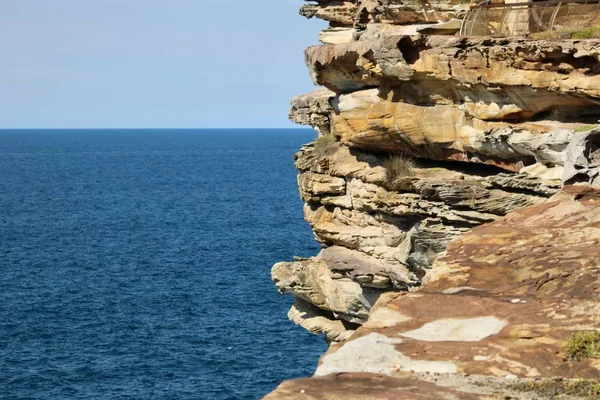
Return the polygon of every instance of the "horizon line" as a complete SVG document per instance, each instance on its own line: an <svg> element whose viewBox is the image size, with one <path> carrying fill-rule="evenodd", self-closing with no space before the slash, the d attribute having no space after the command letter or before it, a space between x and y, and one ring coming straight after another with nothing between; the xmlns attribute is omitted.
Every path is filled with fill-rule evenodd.
<svg viewBox="0 0 600 400"><path fill-rule="evenodd" d="M266 128L254 127L245 128L237 127L234 128L222 127L184 128L167 128L169 127L151 128L146 127L142 128L129 127L127 128L116 128L112 127L106 128L0 128L0 131L22 131L45 130L311 130L314 128L301 126L299 127L264 127Z"/></svg>

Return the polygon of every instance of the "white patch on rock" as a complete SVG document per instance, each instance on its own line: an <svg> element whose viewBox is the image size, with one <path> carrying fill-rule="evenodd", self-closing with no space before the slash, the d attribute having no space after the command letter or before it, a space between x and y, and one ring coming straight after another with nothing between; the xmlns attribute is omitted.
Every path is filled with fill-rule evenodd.
<svg viewBox="0 0 600 400"><path fill-rule="evenodd" d="M351 111L355 109L360 108L366 102L374 104L380 101L378 97L379 89L368 89L345 95L341 95L337 98L333 100L334 106L338 108L342 112L347 111Z"/></svg>
<svg viewBox="0 0 600 400"><path fill-rule="evenodd" d="M413 371L419 373L429 372L434 373L457 373L457 367L454 363L445 361L436 361L414 360L406 356L394 348L395 344L402 343L402 339L394 339L378 333L373 333L345 343L336 352L326 355L316 371L314 376L322 376L334 373L349 372L363 372L385 374L389 375L397 371Z"/></svg>
<svg viewBox="0 0 600 400"><path fill-rule="evenodd" d="M462 286L460 287L452 287L444 290L442 293L447 294L455 294L459 293L463 291L471 290L473 291L477 291L478 289L467 286Z"/></svg>
<svg viewBox="0 0 600 400"><path fill-rule="evenodd" d="M363 326L363 327L371 329L378 328L383 328L395 326L403 322L409 321L411 318L405 315L399 311L386 307L380 307L371 313L368 320Z"/></svg>
<svg viewBox="0 0 600 400"><path fill-rule="evenodd" d="M564 173L564 167L559 165L551 167L538 162L538 163L528 166L524 167L520 169L520 173L527 174L536 177L540 179L551 180L557 180L561 179Z"/></svg>
<svg viewBox="0 0 600 400"><path fill-rule="evenodd" d="M480 317L468 319L443 319L427 323L420 328L415 330L400 334L402 336L422 341L434 342L449 341L455 341L476 342L498 333L507 325L507 322L494 317Z"/></svg>
<svg viewBox="0 0 600 400"><path fill-rule="evenodd" d="M353 41L353 36L354 28L329 28L321 31L320 34L320 39L322 43L327 44L336 44L349 43Z"/></svg>

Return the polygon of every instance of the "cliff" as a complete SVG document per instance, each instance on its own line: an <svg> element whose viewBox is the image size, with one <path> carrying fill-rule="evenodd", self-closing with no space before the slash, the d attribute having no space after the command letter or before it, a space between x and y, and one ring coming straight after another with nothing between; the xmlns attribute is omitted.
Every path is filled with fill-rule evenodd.
<svg viewBox="0 0 600 400"><path fill-rule="evenodd" d="M303 6L301 14L330 21L330 27L320 34L323 44L306 50L306 63L315 84L326 88L292 99L291 120L314 127L319 136L315 142L304 146L295 156L305 217L323 249L316 257L275 264L271 273L278 290L296 297L288 317L313 333L324 334L331 345L311 379L283 383L268 399L307 398L504 398L555 398L556 393L582 397L600 394L600 360L600 302L600 192L600 106L600 40L536 40L526 37L463 37L455 35L470 4L450 1L420 2L385 0L353 1L321 1ZM572 342L585 342L594 349L583 356L573 356Z"/></svg>

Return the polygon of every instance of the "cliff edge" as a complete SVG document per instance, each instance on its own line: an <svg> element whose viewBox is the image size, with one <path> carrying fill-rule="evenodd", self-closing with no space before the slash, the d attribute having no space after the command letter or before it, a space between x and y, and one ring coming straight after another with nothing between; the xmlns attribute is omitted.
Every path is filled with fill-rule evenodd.
<svg viewBox="0 0 600 400"><path fill-rule="evenodd" d="M283 383L268 399L282 399L551 398L593 398L600 394L600 281L597 276L600 269L600 40L537 40L530 37L457 36L461 21L472 5L455 1L416 2L388 0L342 1L322 0L305 5L300 14L329 20L330 26L320 34L323 44L306 49L306 63L315 84L324 88L292 99L291 120L314 127L319 136L295 155L300 194L305 203L304 214L323 250L312 258L275 264L271 275L279 291L293 295L296 301L288 315L295 322L314 333L323 334L332 345L321 360L313 378Z"/></svg>

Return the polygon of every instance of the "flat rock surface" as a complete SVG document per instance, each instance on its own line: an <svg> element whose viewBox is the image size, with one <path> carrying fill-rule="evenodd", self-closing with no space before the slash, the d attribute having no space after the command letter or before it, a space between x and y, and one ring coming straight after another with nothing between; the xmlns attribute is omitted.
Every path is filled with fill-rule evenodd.
<svg viewBox="0 0 600 400"><path fill-rule="evenodd" d="M598 300L600 291L599 273L600 269L600 196L597 192L575 187L569 187L565 191L553 197L546 203L518 210L495 222L477 227L470 233L450 243L445 256L438 259L430 274L425 279L426 291L440 291L462 287L485 296L525 296L539 299L553 297Z"/></svg>
<svg viewBox="0 0 600 400"><path fill-rule="evenodd" d="M437 386L433 383L416 380L409 377L392 378L384 375L353 373L336 374L318 378L302 379L283 383L276 391L265 397L265 400L280 400L287 399L310 400L384 400L392 399L396 400L429 399L433 400L444 399L480 399L481 397L463 392L453 388ZM503 397L490 397L499 399Z"/></svg>

